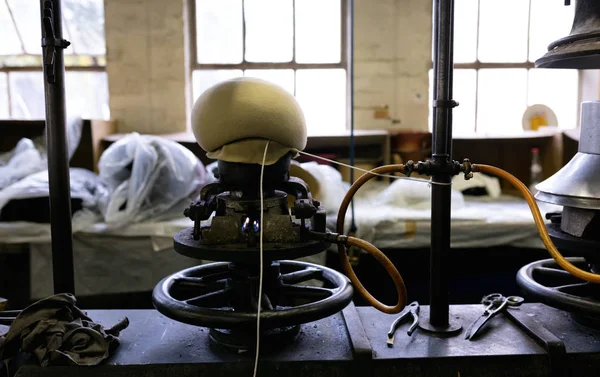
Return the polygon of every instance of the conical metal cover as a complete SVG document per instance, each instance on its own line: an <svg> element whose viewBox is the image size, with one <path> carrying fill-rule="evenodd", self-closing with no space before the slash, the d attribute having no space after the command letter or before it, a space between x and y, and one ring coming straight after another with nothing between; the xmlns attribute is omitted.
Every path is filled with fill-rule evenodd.
<svg viewBox="0 0 600 377"><path fill-rule="evenodd" d="M536 198L549 203L577 208L600 209L600 101L582 102L581 115L581 131L578 152L569 163L551 177L536 186L537 191Z"/></svg>

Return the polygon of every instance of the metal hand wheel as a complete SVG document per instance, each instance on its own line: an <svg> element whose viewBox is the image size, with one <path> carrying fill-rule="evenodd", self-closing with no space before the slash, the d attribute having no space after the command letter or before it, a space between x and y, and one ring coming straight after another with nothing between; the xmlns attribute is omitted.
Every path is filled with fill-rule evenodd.
<svg viewBox="0 0 600 377"><path fill-rule="evenodd" d="M552 258L531 263L521 268L517 275L517 282L521 289L528 295L541 301L541 302L560 309L587 316L600 317L600 286L580 280L561 268ZM571 263L580 268L584 269L588 269L588 264L584 258L567 258Z"/></svg>
<svg viewBox="0 0 600 377"><path fill-rule="evenodd" d="M254 271L249 272L248 268L257 267L242 266L232 263L220 262L193 267L168 276L157 285L153 292L153 302L156 309L164 315L175 320L189 324L221 329L245 328L256 325L258 281ZM261 315L261 328L270 329L296 325L314 321L337 313L350 303L353 293L353 289L349 281L344 275L328 268L308 263L296 261L278 261L265 268L263 282L263 293ZM315 280L321 283L322 287L299 284L310 280Z"/></svg>

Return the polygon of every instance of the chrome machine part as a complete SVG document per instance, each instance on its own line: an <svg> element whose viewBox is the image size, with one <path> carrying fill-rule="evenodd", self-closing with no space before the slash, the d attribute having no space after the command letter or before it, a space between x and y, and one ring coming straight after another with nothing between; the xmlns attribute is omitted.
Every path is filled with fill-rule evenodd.
<svg viewBox="0 0 600 377"><path fill-rule="evenodd" d="M542 201L564 206L585 209L600 210L600 101L582 102L581 113L581 131L578 152L569 163L551 177L536 186L537 191L536 198Z"/></svg>

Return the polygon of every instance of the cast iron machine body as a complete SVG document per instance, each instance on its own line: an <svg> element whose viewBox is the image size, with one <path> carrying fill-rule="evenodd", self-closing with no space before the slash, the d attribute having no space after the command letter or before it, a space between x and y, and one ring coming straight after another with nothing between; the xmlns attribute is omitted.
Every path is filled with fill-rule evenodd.
<svg viewBox="0 0 600 377"><path fill-rule="evenodd" d="M261 321L262 338L273 340L268 344L275 345L292 340L299 330L299 325L335 314L348 305L352 298L353 290L348 279L336 271L310 263L288 260L312 255L324 251L330 244L311 236L311 232L325 233L325 212L321 204L313 199L307 183L288 174L292 154L287 154L274 164L265 166L263 186L263 223L260 223L260 193L259 189L260 165L218 161L218 181L207 185L202 189L199 199L184 212L194 222L194 226L176 234L174 238L175 251L195 259L219 261L181 271L166 278L157 285L153 294L153 300L157 309L166 316L189 324L210 327L212 340L231 349L251 349L255 342L259 284L259 230L263 227L263 246L264 272ZM295 200L290 214L288 207L288 196L293 196ZM201 224L210 219L210 224Z"/></svg>

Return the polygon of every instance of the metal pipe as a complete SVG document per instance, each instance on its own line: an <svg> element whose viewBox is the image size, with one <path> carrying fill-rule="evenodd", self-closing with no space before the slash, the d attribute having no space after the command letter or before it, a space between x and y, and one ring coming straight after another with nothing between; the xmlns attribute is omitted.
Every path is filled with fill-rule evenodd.
<svg viewBox="0 0 600 377"><path fill-rule="evenodd" d="M453 45L454 0L434 0L433 14L434 18L434 51L433 68L434 72L432 156L434 162L442 166L451 162L452 120ZM451 185L436 185L435 183L450 184L452 177L451 173L438 173L432 175L432 191L430 273L430 313L429 317L431 325L442 328L449 326L448 275L448 264L450 248L451 204Z"/></svg>
<svg viewBox="0 0 600 377"><path fill-rule="evenodd" d="M349 22L347 30L349 42L347 46L348 50L348 58L347 62L348 72L348 97L349 101L348 120L350 127L350 142L349 157L350 165L354 167L355 161L355 139L354 116L354 0L347 0L347 7L348 11L347 18ZM351 223L349 233L356 233L357 229L355 219L355 214L354 199L351 202ZM354 184L354 169L349 169L350 179L350 184Z"/></svg>
<svg viewBox="0 0 600 377"><path fill-rule="evenodd" d="M46 124L46 138L48 158L49 189L54 292L59 293L74 293L74 271L72 237L71 206L69 164L66 130L66 113L63 50L70 44L62 39L61 0L41 0L42 38L45 104Z"/></svg>

